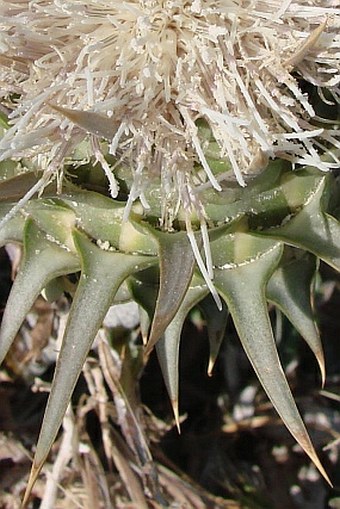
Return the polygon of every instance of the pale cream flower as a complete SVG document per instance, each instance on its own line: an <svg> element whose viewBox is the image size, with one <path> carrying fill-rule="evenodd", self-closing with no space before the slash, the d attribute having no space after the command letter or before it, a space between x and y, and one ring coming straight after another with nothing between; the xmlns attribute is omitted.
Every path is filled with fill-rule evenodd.
<svg viewBox="0 0 340 509"><path fill-rule="evenodd" d="M296 164L308 164L324 170L337 166L338 161L325 163L319 155L328 146L339 146L339 129L329 125L315 127L312 121L315 115L306 93L302 92L298 81L302 79L317 86L321 96L334 103L339 102L340 11L335 0L117 0L68 1L57 0L15 1L1 0L0 5L0 67L2 104L10 114L11 127L0 142L0 158L30 158L51 177L61 171L65 157L71 158L76 146L85 138L89 139L92 152L101 163L110 180L112 196L117 194L116 183L102 153L101 138L108 138L110 154L121 156L135 177L126 213L135 199L140 198L144 208L148 207L143 191L151 178L159 179L163 198L162 226L171 227L171 219L180 206L204 219L204 209L197 190L208 185L221 190L225 175L214 175L205 156L205 147L197 128L196 119L205 119L218 145L221 157L228 160L239 183L244 186L244 174L262 169L270 158L282 157Z"/></svg>

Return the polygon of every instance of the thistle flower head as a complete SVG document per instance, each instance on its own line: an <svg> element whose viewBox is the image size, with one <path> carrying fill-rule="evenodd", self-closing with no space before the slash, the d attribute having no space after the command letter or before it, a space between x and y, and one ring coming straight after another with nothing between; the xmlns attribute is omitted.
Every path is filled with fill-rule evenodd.
<svg viewBox="0 0 340 509"><path fill-rule="evenodd" d="M339 223L323 203L332 202L330 179L320 178L313 169L304 169L297 178L286 179L289 166L276 171L276 164L245 190L230 182L230 177L245 187L248 174L260 172L272 158L286 159L293 165L309 165L325 171L339 165L339 120L321 119L322 104L311 97L316 93L330 106L340 102L340 9L336 0L97 0L0 0L0 106L10 123L0 142L0 161L18 159L18 168L42 169L42 176L7 214L7 204L1 208L0 242L22 239L25 255L12 289L0 329L0 362L5 356L37 294L51 282L58 292L63 289L64 275L81 271L62 342L62 346L24 504L59 428L82 365L112 300L128 277L123 294L136 300L151 316L144 357L156 345L164 378L178 423L178 360L181 329L188 311L202 299L202 313L207 316L211 349L210 372L224 333L228 312L260 381L290 431L325 476L296 407L279 360L267 307L268 300L283 312L315 353L324 381L324 359L312 307L312 289L319 258L339 270ZM3 230L2 226L54 177L58 184L69 165L73 173L85 160L96 173L99 162L108 178L111 195L127 201L119 204L90 192L65 193L57 199L37 200ZM145 212L139 226L127 220L134 201L139 200L132 215ZM312 256L301 257L284 248L286 244L307 250ZM212 312L209 299L205 299L209 289L221 313ZM22 180L15 179L0 185L2 194ZM117 195L122 180L125 194ZM227 192L215 196L229 185Z"/></svg>
<svg viewBox="0 0 340 509"><path fill-rule="evenodd" d="M108 0L80 1L38 0L34 2L3 0L0 4L0 66L2 105L10 112L11 126L0 143L0 158L30 158L50 176L60 171L66 157L71 158L80 140L89 139L92 152L101 162L111 182L112 195L117 194L117 187L105 160L100 140L105 137L109 142L109 151L131 168L134 183L131 190L127 211L137 197L147 209L144 191L150 179L158 179L162 190L163 224L169 225L169 214L181 206L204 218L204 208L199 198L199 187L209 185L220 191L225 175L213 174L205 153L205 142L198 133L197 120L204 119L217 143L219 157L228 161L239 183L245 185L244 174L264 167L269 158L280 157L299 164L311 164L324 171L338 162L325 163L320 156L325 147L339 145L339 131L332 126L314 127L315 113L306 94L299 88L301 79L316 85L322 98L327 88L327 101L339 102L340 12L334 0L193 0L131 0L123 2Z"/></svg>

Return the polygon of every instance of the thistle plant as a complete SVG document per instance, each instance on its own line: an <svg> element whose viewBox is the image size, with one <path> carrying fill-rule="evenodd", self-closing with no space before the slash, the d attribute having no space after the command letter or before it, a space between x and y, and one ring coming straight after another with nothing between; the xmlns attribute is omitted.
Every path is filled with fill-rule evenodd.
<svg viewBox="0 0 340 509"><path fill-rule="evenodd" d="M335 214L339 204L333 172L339 165L339 121L336 108L339 101L340 12L334 1L258 1L208 0L182 1L64 1L0 2L1 38L0 42L2 137L0 144L1 245L14 241L23 245L23 258L6 307L0 335L0 360L4 359L28 311L41 291L65 291L68 274L79 274L28 486L33 484L54 441L83 364L109 307L120 299L134 299L144 311L141 326L147 356L155 346L167 388L178 422L178 360L181 329L188 312L199 304L206 318L210 344L210 374L223 337L228 312L232 317L241 342L267 394L289 430L327 480L298 411L279 360L266 304L271 302L285 314L315 354L324 383L325 369L322 348L313 310L313 287L320 260L340 270L340 226Z"/></svg>

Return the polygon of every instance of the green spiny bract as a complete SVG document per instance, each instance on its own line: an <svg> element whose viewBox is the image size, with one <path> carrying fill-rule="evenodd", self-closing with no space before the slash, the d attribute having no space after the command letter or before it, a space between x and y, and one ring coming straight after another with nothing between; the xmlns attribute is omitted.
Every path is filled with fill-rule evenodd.
<svg viewBox="0 0 340 509"><path fill-rule="evenodd" d="M292 172L288 163L277 161L270 164L264 172L250 180L245 189L230 181L225 191L202 190L201 198L208 216L210 250L213 275L212 294L197 264L198 256L204 258L199 222L192 218L192 234L196 243L192 242L179 212L171 230L167 231L159 226L159 204L156 185L150 186L147 197L151 206L147 214L138 203L134 204L128 220L123 220L125 203L65 181L63 193L57 195L54 187L47 188L43 197L33 199L5 224L0 233L0 243L16 242L23 245L23 258L11 292L3 318L0 340L0 361L4 358L26 315L41 291L63 281L63 276L74 273L80 273L67 324L35 457L31 481L38 475L57 433L83 364L98 330L119 289L124 285L126 292L148 313L150 324L143 332L146 338L146 355L155 345L169 395L177 418L178 398L178 358L181 329L188 312L199 303L207 321L211 352L209 366L210 373L224 334L227 313L231 315L246 353L271 401L290 431L325 476L296 407L279 360L267 310L267 303L271 302L285 314L315 354L324 382L325 372L323 353L312 307L313 283L320 259L336 269L340 270L340 226L332 211L338 202L335 180L331 174L322 174L311 167ZM13 208L13 192L16 200L32 185L33 173L4 178L0 186L2 218ZM93 178L87 176L84 186L93 185ZM73 169L77 173L84 176L84 168ZM2 164L2 175L6 174L6 164Z"/></svg>

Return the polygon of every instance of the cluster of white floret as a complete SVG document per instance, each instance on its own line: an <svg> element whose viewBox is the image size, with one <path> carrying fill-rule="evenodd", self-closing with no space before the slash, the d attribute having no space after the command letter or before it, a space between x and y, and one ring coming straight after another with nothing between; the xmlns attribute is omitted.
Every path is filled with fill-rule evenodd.
<svg viewBox="0 0 340 509"><path fill-rule="evenodd" d="M222 189L225 175L214 175L205 156L205 144L198 132L196 119L205 119L219 147L220 157L227 160L238 182L244 186L247 172L261 171L271 158L280 157L297 164L312 165L324 170L337 166L339 161L329 147L339 147L339 128L321 121L316 115L306 93L301 90L300 80L315 85L321 97L329 103L339 103L340 11L336 0L132 0L122 2L115 0L35 0L1 0L0 5L0 53L1 107L10 119L10 127L0 142L0 158L32 159L46 173L38 186L61 174L65 157L70 160L80 141L88 140L88 152L99 160L110 180L111 193L114 198L118 191L113 168L106 163L102 140L107 139L106 150L130 168L133 175L133 184L127 206L127 215L134 200L140 199L144 207L149 207L144 192L151 178L159 179L162 192L164 225L169 209L173 218L180 206L204 219L204 205L199 198L199 188L210 185L217 190Z"/></svg>

